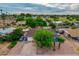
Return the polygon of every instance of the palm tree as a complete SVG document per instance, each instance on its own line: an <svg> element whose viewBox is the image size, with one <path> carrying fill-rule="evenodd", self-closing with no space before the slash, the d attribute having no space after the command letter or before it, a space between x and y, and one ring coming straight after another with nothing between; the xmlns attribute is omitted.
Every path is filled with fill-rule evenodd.
<svg viewBox="0 0 79 59"><path fill-rule="evenodd" d="M1 12L2 15L2 11L3 11L2 9L0 10Z"/></svg>
<svg viewBox="0 0 79 59"><path fill-rule="evenodd" d="M8 13L9 12L6 12L6 16Z"/></svg>

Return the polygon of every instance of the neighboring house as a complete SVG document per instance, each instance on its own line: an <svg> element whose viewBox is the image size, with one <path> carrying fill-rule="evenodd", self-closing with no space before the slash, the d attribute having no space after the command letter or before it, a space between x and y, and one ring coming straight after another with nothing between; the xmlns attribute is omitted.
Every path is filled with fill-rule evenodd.
<svg viewBox="0 0 79 59"><path fill-rule="evenodd" d="M33 15L32 18L37 18L37 16Z"/></svg>
<svg viewBox="0 0 79 59"><path fill-rule="evenodd" d="M26 21L19 21L15 24L18 25L25 25L26 23Z"/></svg>
<svg viewBox="0 0 79 59"><path fill-rule="evenodd" d="M16 23L16 21L11 19L12 20L5 20L5 24L9 24Z"/></svg>
<svg viewBox="0 0 79 59"><path fill-rule="evenodd" d="M50 16L47 15L43 16L45 19L48 19L49 17Z"/></svg>
<svg viewBox="0 0 79 59"><path fill-rule="evenodd" d="M53 21L49 24L56 24L57 28L61 28L63 23L62 21Z"/></svg>
<svg viewBox="0 0 79 59"><path fill-rule="evenodd" d="M16 22L15 18L11 16L12 17L7 17L4 19L0 18L0 27L5 27L6 25L10 25L16 23Z"/></svg>
<svg viewBox="0 0 79 59"><path fill-rule="evenodd" d="M1 28L0 29L0 35L3 35L12 33L16 28L11 27L9 28L3 28L5 29Z"/></svg>
<svg viewBox="0 0 79 59"><path fill-rule="evenodd" d="M73 24L74 26L79 27L79 22L74 22Z"/></svg>
<svg viewBox="0 0 79 59"><path fill-rule="evenodd" d="M62 24L64 22L60 21L53 21L54 24Z"/></svg>

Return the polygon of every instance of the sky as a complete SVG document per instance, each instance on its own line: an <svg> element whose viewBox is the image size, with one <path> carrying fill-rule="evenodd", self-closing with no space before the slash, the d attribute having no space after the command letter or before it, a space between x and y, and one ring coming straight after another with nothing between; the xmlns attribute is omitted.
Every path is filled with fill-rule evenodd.
<svg viewBox="0 0 79 59"><path fill-rule="evenodd" d="M79 14L79 4L77 3L0 3L0 11L2 8L3 12L14 13L28 13L41 14Z"/></svg>

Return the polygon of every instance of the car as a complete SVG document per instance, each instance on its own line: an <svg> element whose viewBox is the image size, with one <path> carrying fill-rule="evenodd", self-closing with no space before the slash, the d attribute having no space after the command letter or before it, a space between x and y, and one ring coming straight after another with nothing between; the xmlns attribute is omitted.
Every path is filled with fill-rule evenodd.
<svg viewBox="0 0 79 59"><path fill-rule="evenodd" d="M20 41L27 41L27 36L21 36Z"/></svg>

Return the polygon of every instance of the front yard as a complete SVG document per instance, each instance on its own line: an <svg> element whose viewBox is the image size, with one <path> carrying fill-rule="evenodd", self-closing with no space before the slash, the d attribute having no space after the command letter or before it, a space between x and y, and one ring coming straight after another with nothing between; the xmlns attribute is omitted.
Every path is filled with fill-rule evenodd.
<svg viewBox="0 0 79 59"><path fill-rule="evenodd" d="M78 50L78 48L75 48L75 46L78 46L79 45L79 43L75 43L75 41L72 40L69 40L70 39L64 38L65 40L63 44L61 44L60 49L58 49L58 45L60 44L57 41L55 47L56 50L55 51L53 49L45 48L44 46L43 48L40 48L36 46L36 44L35 41L33 40L33 38L30 38L32 41L17 41L17 43L12 41L13 42L12 45L11 45L11 42L5 42L0 44L0 55L29 55L30 56L30 55L51 55L52 56L52 55L79 55L79 53L78 53L77 49ZM46 29L51 32L51 33L55 31L52 29L51 28L48 28L48 29L47 28L41 28L42 27L34 28L29 30L29 31L24 32L24 34L27 33L27 35L28 37L33 37L34 34L34 35L36 30L38 30L38 29ZM10 45L13 46L11 49L9 48L8 48ZM18 35L18 33L16 33ZM48 35L46 34L46 36ZM17 38L19 38L17 37ZM44 38L45 39L45 37ZM52 42L53 43L53 41ZM74 45L74 44L76 44ZM67 30L67 29L66 29ZM73 29L72 29L73 30ZM70 31L71 32L71 31ZM73 32L73 31L72 31ZM43 35L43 34L42 34ZM45 35L45 34L44 34ZM15 36L14 36L15 37ZM52 36L53 37L53 36ZM14 40L14 39L13 39ZM53 47L53 46L52 46ZM75 48L75 49L74 48Z"/></svg>
<svg viewBox="0 0 79 59"><path fill-rule="evenodd" d="M33 55L52 55L50 56L55 55L79 55L78 51L77 50L76 46L78 46L79 45L78 41L77 43L71 39L72 40L70 40L66 38L65 37L65 42L62 44L61 45L60 49L58 49L58 43L56 43L56 48L55 46L56 50L54 52L53 49L43 48L37 48L36 45L35 41L31 41L29 42L27 41L23 43L24 42L20 42L13 48L12 49L8 54L9 55L30 55L28 56ZM28 33L30 32L27 32L28 36L30 35L33 36L34 34L34 30L35 32L34 28L32 32L32 29L29 35ZM34 39L32 38L31 38L32 40ZM51 32L53 31L52 29ZM76 45L73 44L78 44ZM49 31L50 31L50 30L49 29ZM19 49L18 50L18 48L19 48Z"/></svg>
<svg viewBox="0 0 79 59"><path fill-rule="evenodd" d="M10 44L10 42L3 42L5 43L0 43L0 55L7 55L10 50L8 47Z"/></svg>
<svg viewBox="0 0 79 59"><path fill-rule="evenodd" d="M63 43L65 44L62 44L60 49L57 48L58 43L57 45L56 43L56 51L54 51L51 49L43 48L39 48L37 49L35 42L27 42L23 44L21 43L23 42L18 43L8 54L9 55L13 55L26 56L28 55L29 56L42 55L47 55L51 56L58 55L78 55L74 49L72 45L72 43L67 40ZM18 50L18 48L19 48L19 49Z"/></svg>

